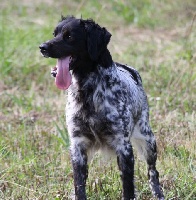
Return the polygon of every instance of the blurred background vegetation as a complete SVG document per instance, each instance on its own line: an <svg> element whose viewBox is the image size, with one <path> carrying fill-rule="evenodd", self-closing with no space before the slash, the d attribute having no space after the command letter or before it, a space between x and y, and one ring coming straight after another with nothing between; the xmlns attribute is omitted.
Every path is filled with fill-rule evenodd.
<svg viewBox="0 0 196 200"><path fill-rule="evenodd" d="M160 172L161 183L167 199L179 200L183 199L190 200L196 199L196 119L196 4L196 0L177 0L173 1L167 0L110 0L106 1L86 0L70 0L62 1L46 0L40 1L20 0L0 1L0 199L37 199L41 200L48 199L71 199L73 195L73 187L72 172L69 157L69 141L66 130L64 115L64 110L66 99L66 95L55 87L54 81L50 76L50 68L55 66L56 60L52 59L44 59L39 52L39 44L51 38L54 28L62 15L73 15L79 18L91 18L111 32L112 36L109 46L114 60L133 66L140 72L149 101L151 113L151 124L157 139L159 154L157 166ZM121 198L121 185L118 170L114 161L106 162L96 157L90 164L88 184L87 189L89 200L115 200ZM136 158L135 179L138 199L148 200L153 199L148 186L145 163Z"/></svg>

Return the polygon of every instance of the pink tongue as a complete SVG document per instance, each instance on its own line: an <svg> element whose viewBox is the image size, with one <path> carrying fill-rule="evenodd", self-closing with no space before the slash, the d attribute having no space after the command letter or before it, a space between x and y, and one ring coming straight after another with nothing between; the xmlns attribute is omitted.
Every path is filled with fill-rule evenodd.
<svg viewBox="0 0 196 200"><path fill-rule="evenodd" d="M69 65L71 57L69 56L63 59L59 59L58 58L56 67L57 69L57 75L55 81L56 85L59 89L64 90L68 89L68 88L71 84L71 75L69 71Z"/></svg>

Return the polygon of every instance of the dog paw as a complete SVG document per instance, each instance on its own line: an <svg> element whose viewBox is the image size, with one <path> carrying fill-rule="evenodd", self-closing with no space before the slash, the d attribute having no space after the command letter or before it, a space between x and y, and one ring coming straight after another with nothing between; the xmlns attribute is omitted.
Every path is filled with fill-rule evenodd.
<svg viewBox="0 0 196 200"><path fill-rule="evenodd" d="M55 67L53 68L51 68L51 76L55 78L57 74L57 68Z"/></svg>

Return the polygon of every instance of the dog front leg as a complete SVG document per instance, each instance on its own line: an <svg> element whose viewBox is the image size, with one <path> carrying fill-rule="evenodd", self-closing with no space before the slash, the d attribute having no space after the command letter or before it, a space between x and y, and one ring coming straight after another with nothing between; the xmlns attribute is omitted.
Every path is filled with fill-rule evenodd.
<svg viewBox="0 0 196 200"><path fill-rule="evenodd" d="M85 192L86 181L88 174L87 156L86 149L85 151L84 145L78 144L74 144L76 145L72 145L71 150L71 157L73 169L74 182L75 190L75 200L86 200L86 190Z"/></svg>

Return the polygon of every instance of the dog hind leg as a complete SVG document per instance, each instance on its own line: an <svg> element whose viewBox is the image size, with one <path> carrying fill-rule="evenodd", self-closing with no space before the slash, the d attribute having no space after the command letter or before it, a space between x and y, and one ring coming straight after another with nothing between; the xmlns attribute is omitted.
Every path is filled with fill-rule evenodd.
<svg viewBox="0 0 196 200"><path fill-rule="evenodd" d="M145 121L140 120L136 125L131 139L133 146L138 150L140 155L146 160L148 168L148 174L149 184L152 192L154 196L158 198L160 200L164 200L163 192L162 192L159 181L159 174L157 170L156 169L157 151L155 138L148 123L144 122Z"/></svg>

